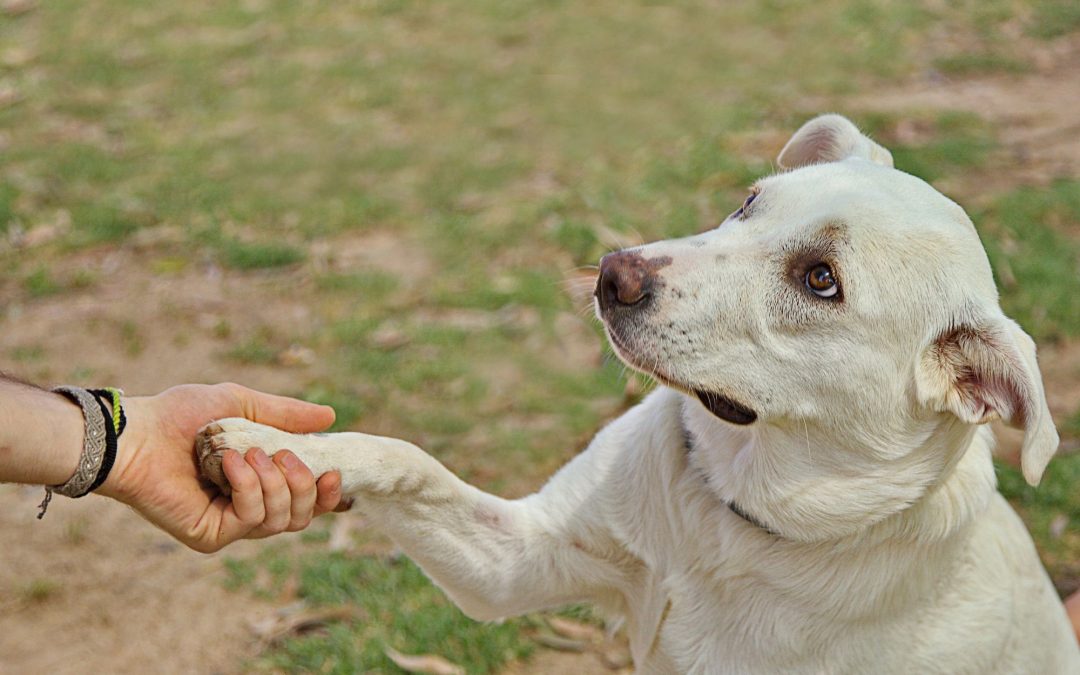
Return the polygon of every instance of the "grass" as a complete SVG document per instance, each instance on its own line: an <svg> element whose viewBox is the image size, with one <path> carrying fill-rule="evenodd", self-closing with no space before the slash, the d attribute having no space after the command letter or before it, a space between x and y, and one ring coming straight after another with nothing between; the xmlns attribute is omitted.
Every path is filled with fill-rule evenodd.
<svg viewBox="0 0 1080 675"><path fill-rule="evenodd" d="M229 358L239 363L251 365L269 365L276 362L280 350L271 345L271 338L267 331L260 331L260 333L252 336L245 341L235 345L226 353Z"/></svg>
<svg viewBox="0 0 1080 675"><path fill-rule="evenodd" d="M520 620L483 624L468 620L442 593L432 586L417 566L407 559L344 555L340 553L289 552L267 549L255 560L226 560L227 586L247 589L270 598L286 579L296 579L298 597L314 607L346 604L356 608L361 619L352 623L335 623L322 632L288 638L280 649L257 659L254 668L274 671L348 673L359 672L402 673L384 654L388 647L407 654L437 654L457 664L466 664L469 673L492 673L508 661L526 657L534 648L522 632L528 622Z"/></svg>
<svg viewBox="0 0 1080 675"><path fill-rule="evenodd" d="M62 285L54 279L47 268L42 266L24 278L23 282L23 286L27 293L32 297L39 298L57 294L63 290Z"/></svg>
<svg viewBox="0 0 1080 675"><path fill-rule="evenodd" d="M233 239L224 239L219 246L219 254L223 263L230 268L241 270L253 270L291 266L302 262L306 256L305 252L293 246L274 242L248 243Z"/></svg>
<svg viewBox="0 0 1080 675"><path fill-rule="evenodd" d="M1001 196L980 218L983 229L989 234L985 243L998 277L1004 310L1038 340L1051 340L1080 335L1080 244L1063 234L1064 229L1080 223L1080 181L1061 180L1046 188L1021 187Z"/></svg>
<svg viewBox="0 0 1080 675"><path fill-rule="evenodd" d="M897 168L932 183L938 180L982 165L996 146L994 131L987 123L975 114L964 112L945 111L936 113L909 113L902 116L877 113L863 116L860 121L865 129L889 148ZM901 124L914 125L918 131L918 140L900 141L898 128Z"/></svg>
<svg viewBox="0 0 1080 675"><path fill-rule="evenodd" d="M44 263L40 263L21 280L22 287L31 300L62 294L66 292L93 288L98 280L98 275L93 271L83 268L64 272L62 276L56 275L49 265Z"/></svg>
<svg viewBox="0 0 1080 675"><path fill-rule="evenodd" d="M317 383L299 396L305 400L333 407L336 414L334 425L328 431L340 431L350 429L357 423L362 422L363 404L363 394L354 390L340 390L331 385Z"/></svg>
<svg viewBox="0 0 1080 675"><path fill-rule="evenodd" d="M12 185L5 183L0 183L0 234L6 233L16 218L15 210L14 206L18 193L17 189Z"/></svg>
<svg viewBox="0 0 1080 675"><path fill-rule="evenodd" d="M1038 545L1040 555L1049 569L1059 590L1066 594L1080 589L1080 501L1075 488L1080 478L1080 453L1055 458L1049 465L1039 486L1035 488L1027 485L1018 469L1001 463L996 464L1000 490L1018 509Z"/></svg>
<svg viewBox="0 0 1080 675"><path fill-rule="evenodd" d="M24 250L0 247L0 292L12 291L31 305L126 273L104 265L116 253L146 272L131 294L161 283L178 292L174 334L209 336L217 360L261 372L293 341L315 351L316 365L291 370L293 393L336 407L336 429L360 428L413 440L480 487L513 496L533 489L629 402L623 368L600 350L601 336L566 293L566 276L626 242L692 234L718 222L742 201L746 185L767 172L785 136L813 112L843 108L846 94L877 90L937 68L951 76L1024 71L1029 41L1014 39L1016 25L1040 39L1076 29L1071 3L1052 0L943 3L840 0L739 3L622 1L514 3L476 0L431 4L406 1L141 5L58 0L0 23L0 44L27 53L25 65L0 65L0 81L18 88L20 104L0 108L0 138L0 233L52 223L61 210L71 214L71 230L45 246ZM403 652L437 651L475 672L491 671L528 648L517 623L498 628L467 623L408 563L309 550L228 563L233 585L274 597L270 583L294 574L309 602L355 602L379 620L341 625L267 653L260 665L276 670L392 670L381 653L387 644ZM1077 182L1064 180L1046 188L1009 187L975 214L1001 285L1005 309L1041 340L1068 340L1080 335L1076 260ZM975 115L906 111L856 117L893 151L898 166L934 182L985 170L1000 152L991 126ZM4 348L12 360L87 380L97 373L132 376L94 363L73 365L52 345L17 343ZM152 352L156 334L116 308L103 341L133 357ZM243 305L229 296L234 285L258 290L297 314ZM70 261L93 260L103 271L80 280ZM375 240L398 242L399 248L367 250ZM915 138L902 134L901 123L917 125ZM1037 525L1040 546L1056 546Z"/></svg>
<svg viewBox="0 0 1080 675"><path fill-rule="evenodd" d="M1035 4L1034 21L1029 30L1033 35L1045 39L1057 38L1080 29L1080 9L1075 2L1067 0L1041 0Z"/></svg>
<svg viewBox="0 0 1080 675"><path fill-rule="evenodd" d="M62 587L60 583L51 579L41 578L37 578L32 580L25 585L21 594L23 600L27 602L36 604L43 603L52 599L62 592Z"/></svg>
<svg viewBox="0 0 1080 675"><path fill-rule="evenodd" d="M1080 438L1080 407L1066 420L1062 430L1066 433L1076 437Z"/></svg>
<svg viewBox="0 0 1080 675"><path fill-rule="evenodd" d="M1027 62L1010 56L992 52L978 52L958 54L939 58L934 61L934 65L941 71L948 74L961 76L999 72L1016 74L1029 71L1031 67Z"/></svg>
<svg viewBox="0 0 1080 675"><path fill-rule="evenodd" d="M315 282L317 288L322 291L341 293L363 297L368 300L381 299L398 288L400 284L397 278L385 273L369 271L343 273L327 273L316 277Z"/></svg>

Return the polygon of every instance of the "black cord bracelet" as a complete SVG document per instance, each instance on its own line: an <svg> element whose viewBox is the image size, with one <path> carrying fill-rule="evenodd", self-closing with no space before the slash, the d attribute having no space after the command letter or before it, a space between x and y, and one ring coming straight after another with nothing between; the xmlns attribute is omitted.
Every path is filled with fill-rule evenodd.
<svg viewBox="0 0 1080 675"><path fill-rule="evenodd" d="M101 396L96 393L102 390L90 390L101 409L102 413L106 420L105 428L106 444L101 466L94 480L86 492L78 497L83 496L92 492L102 485L108 476L115 462L118 445L118 433L112 422L113 417Z"/></svg>

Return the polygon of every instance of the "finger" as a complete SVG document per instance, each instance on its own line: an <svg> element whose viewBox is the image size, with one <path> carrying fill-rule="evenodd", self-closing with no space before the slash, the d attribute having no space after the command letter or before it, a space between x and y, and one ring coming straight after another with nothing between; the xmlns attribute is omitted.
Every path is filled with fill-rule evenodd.
<svg viewBox="0 0 1080 675"><path fill-rule="evenodd" d="M290 451L282 450L274 455L273 460L284 477L291 495L290 514L290 519L286 529L290 531L297 531L306 528L313 517L316 500L316 480L310 469Z"/></svg>
<svg viewBox="0 0 1080 675"><path fill-rule="evenodd" d="M276 427L295 433L308 433L324 430L334 423L335 415L333 408L285 397L259 392L240 385L230 383L222 385L238 402L242 416L250 420Z"/></svg>
<svg viewBox="0 0 1080 675"><path fill-rule="evenodd" d="M232 506L232 514L237 522L233 523L222 523L223 528L228 526L232 535L232 530L245 527L249 530L261 524L265 519L265 512L263 490L258 473L251 467L236 450L225 450L222 459L222 466L232 488L231 502Z"/></svg>
<svg viewBox="0 0 1080 675"><path fill-rule="evenodd" d="M287 527L291 517L290 507L292 499L289 487L284 476L278 467L261 448L252 448L246 453L245 460L250 467L256 472L261 488L265 516L261 524L262 529L270 533L283 532Z"/></svg>
<svg viewBox="0 0 1080 675"><path fill-rule="evenodd" d="M342 496L341 491L341 477L339 472L335 471L331 471L320 477L317 482L317 494L314 515L316 516L333 511L340 505Z"/></svg>

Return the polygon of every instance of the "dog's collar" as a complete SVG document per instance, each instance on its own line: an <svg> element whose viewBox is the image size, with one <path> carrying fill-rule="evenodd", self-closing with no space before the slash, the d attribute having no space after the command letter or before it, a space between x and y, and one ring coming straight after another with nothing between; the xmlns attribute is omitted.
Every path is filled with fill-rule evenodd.
<svg viewBox="0 0 1080 675"><path fill-rule="evenodd" d="M746 511L735 502L722 499L720 501L733 513L741 518L749 524L752 525L770 535L779 538L779 534L759 519ZM680 416L680 425L682 432L686 449L688 454L692 453L694 449L694 438L681 415Z"/></svg>

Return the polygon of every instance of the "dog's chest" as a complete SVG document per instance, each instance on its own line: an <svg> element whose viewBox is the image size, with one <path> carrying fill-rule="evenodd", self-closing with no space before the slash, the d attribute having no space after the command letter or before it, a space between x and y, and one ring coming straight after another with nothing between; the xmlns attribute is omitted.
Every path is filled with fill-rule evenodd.
<svg viewBox="0 0 1080 675"><path fill-rule="evenodd" d="M835 647L839 635L834 634L835 622L819 622L807 615L802 599L789 593L784 584L774 586L744 565L740 559L725 565L705 567L696 565L667 575L661 585L667 598L666 610L659 628L657 646L680 673L717 672L718 663L732 673L757 672L813 672L826 643Z"/></svg>
<svg viewBox="0 0 1080 675"><path fill-rule="evenodd" d="M933 672L945 662L957 667L956 672L988 672L1008 623L1008 606L991 604L976 608L969 606L972 597L979 598L981 586L969 575L935 577L949 570L949 564L929 551L905 556L891 549L830 554L769 540L750 530L732 529L726 526L696 533L676 555L661 562L669 566L656 586L663 591L666 609L655 634L655 659L677 673L711 673ZM938 555L954 558L954 551L939 551Z"/></svg>

